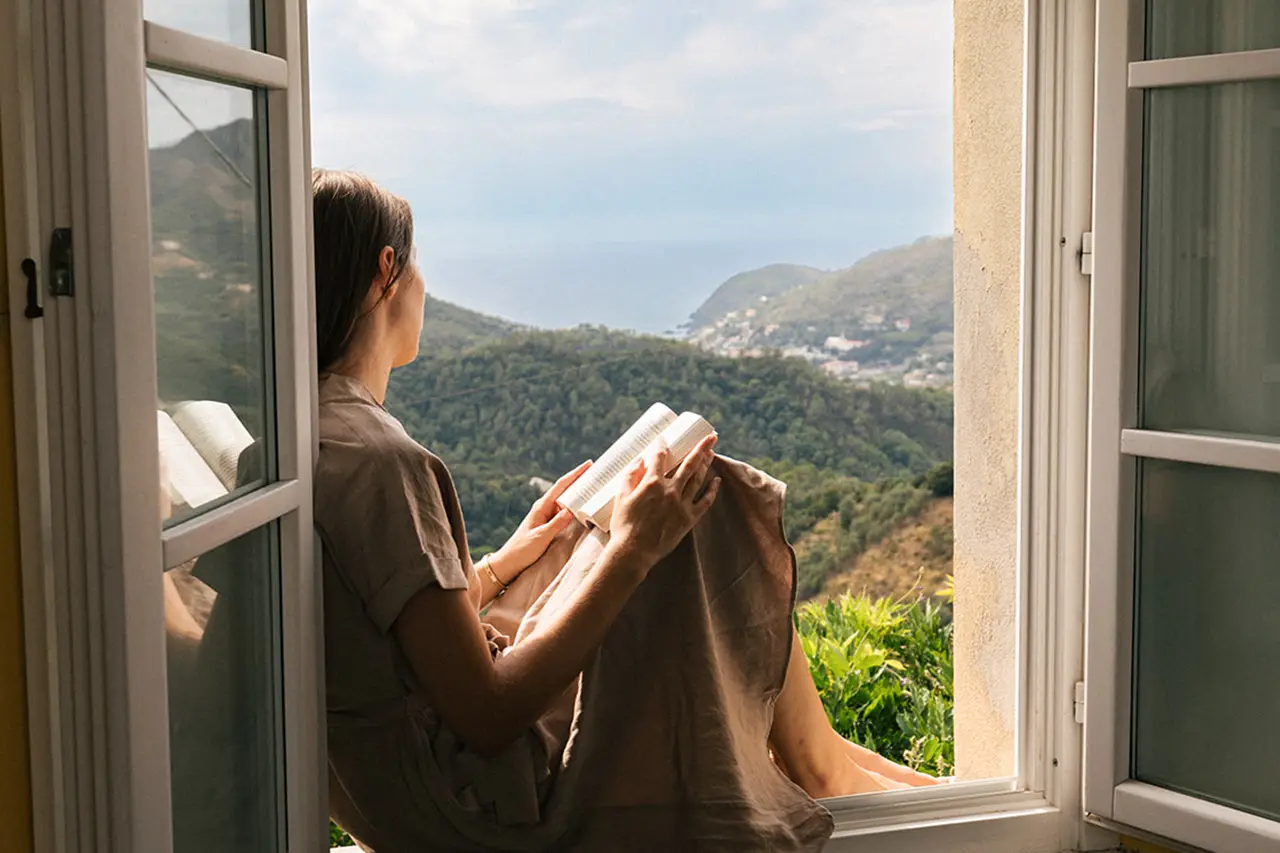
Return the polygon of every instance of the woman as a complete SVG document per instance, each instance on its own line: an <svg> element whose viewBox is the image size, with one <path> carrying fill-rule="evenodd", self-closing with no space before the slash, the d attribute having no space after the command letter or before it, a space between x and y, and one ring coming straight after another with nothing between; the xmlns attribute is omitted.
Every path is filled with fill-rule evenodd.
<svg viewBox="0 0 1280 853"><path fill-rule="evenodd" d="M567 604L530 635L503 649L507 640L482 621L481 613L572 526L572 515L556 509L555 498L587 469L585 463L559 480L499 551L471 566L461 508L444 463L410 439L401 425L382 407L391 370L416 358L423 319L424 285L413 258L413 219L408 204L357 174L317 171L313 178L321 447L315 483L316 523L323 545L332 811L349 832L378 851L485 847L458 814L482 813L499 824L526 792L538 821L552 792L560 745L550 742L541 724L583 672L652 568L681 542L716 502L722 480L711 476L714 438L703 441L668 478L668 453L659 449L630 469L614 512L611 534ZM788 777L814 798L936 782L848 742L831 730L798 643L792 643L787 675L775 705L768 746ZM555 839L559 830L487 836L495 847L534 849Z"/></svg>

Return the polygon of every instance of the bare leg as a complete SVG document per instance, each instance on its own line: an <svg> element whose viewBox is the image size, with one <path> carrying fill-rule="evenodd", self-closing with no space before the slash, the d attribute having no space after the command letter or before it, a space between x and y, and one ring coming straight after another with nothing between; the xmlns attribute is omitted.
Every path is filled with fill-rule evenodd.
<svg viewBox="0 0 1280 853"><path fill-rule="evenodd" d="M799 638L795 636L784 687L776 705L770 744L779 767L794 781L814 798L838 796L937 783L935 779L906 768L846 740L831 728L800 645Z"/></svg>

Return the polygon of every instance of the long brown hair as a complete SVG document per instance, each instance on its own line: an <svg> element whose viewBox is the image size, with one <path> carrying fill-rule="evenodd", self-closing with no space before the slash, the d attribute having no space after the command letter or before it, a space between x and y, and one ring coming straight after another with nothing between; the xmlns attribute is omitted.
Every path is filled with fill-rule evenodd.
<svg viewBox="0 0 1280 853"><path fill-rule="evenodd" d="M323 371L333 366L344 356L354 328L362 316L360 309L369 287L378 274L380 254L386 246L394 251L394 264L387 287L396 282L408 268L413 242L413 220L411 208L405 200L387 191L365 176L353 172L316 169L312 173L318 369Z"/></svg>

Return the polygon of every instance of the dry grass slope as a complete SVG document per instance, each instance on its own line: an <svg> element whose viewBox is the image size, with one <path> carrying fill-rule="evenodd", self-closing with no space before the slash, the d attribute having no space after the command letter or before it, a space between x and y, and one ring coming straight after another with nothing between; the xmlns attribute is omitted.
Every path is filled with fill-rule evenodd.
<svg viewBox="0 0 1280 853"><path fill-rule="evenodd" d="M868 595L873 598L913 599L920 595L931 597L939 595L952 571L953 528L952 524L953 498L931 499L923 512L899 525L885 538L870 547L854 561L853 565L827 580L822 593L814 600L823 600L847 592ZM831 537L838 524L838 518L834 516L819 523L808 537L797 546L798 556L803 548L811 546L811 538Z"/></svg>

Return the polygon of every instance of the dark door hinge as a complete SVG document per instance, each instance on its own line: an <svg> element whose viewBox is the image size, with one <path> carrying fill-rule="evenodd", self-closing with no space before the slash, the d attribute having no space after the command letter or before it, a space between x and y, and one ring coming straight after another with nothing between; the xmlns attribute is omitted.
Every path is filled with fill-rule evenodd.
<svg viewBox="0 0 1280 853"><path fill-rule="evenodd" d="M25 317L29 319L34 319L42 317L44 312L40 304L37 277L37 270L35 260L26 257L20 265L27 282Z"/></svg>
<svg viewBox="0 0 1280 853"><path fill-rule="evenodd" d="M75 281L71 228L58 228L53 231L50 249L50 262L51 292L56 296L75 296Z"/></svg>

